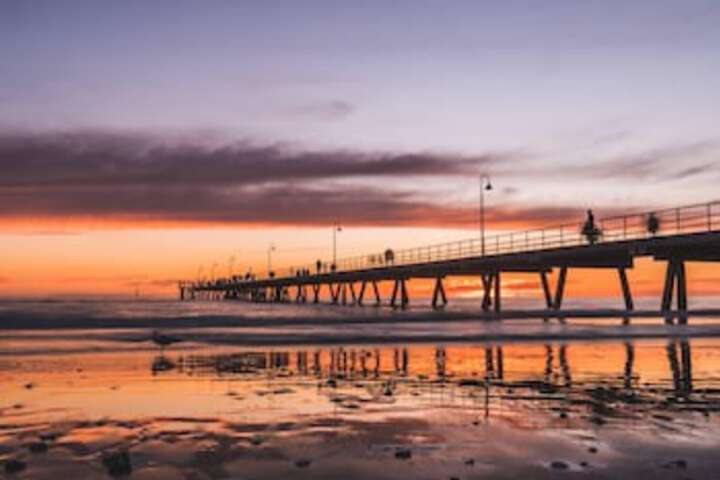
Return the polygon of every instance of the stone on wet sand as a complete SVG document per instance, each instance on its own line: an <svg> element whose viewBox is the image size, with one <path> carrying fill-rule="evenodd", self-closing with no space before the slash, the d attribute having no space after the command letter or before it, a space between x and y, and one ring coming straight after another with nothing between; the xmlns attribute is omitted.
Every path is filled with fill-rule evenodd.
<svg viewBox="0 0 720 480"><path fill-rule="evenodd" d="M4 469L6 473L11 474L18 473L24 471L27 467L26 463L18 459L10 459L5 461L4 465Z"/></svg>
<svg viewBox="0 0 720 480"><path fill-rule="evenodd" d="M305 468L310 466L311 462L311 460L307 459L299 459L295 461L295 466L299 468Z"/></svg>
<svg viewBox="0 0 720 480"><path fill-rule="evenodd" d="M677 459L679 460L675 460L662 464L663 468L670 469L679 469L683 470L687 468L687 461L683 459Z"/></svg>
<svg viewBox="0 0 720 480"><path fill-rule="evenodd" d="M400 448L395 451L395 457L398 459L406 460L411 458L412 456L412 452L410 449L406 448Z"/></svg>
<svg viewBox="0 0 720 480"><path fill-rule="evenodd" d="M599 426L605 425L607 422L603 417L599 416L593 416L588 420L592 423Z"/></svg>
<svg viewBox="0 0 720 480"><path fill-rule="evenodd" d="M36 441L38 442L33 442L28 445L28 448L31 453L44 453L48 451L48 444L42 441Z"/></svg>
<svg viewBox="0 0 720 480"><path fill-rule="evenodd" d="M253 445L258 446L265 442L265 438L259 435L253 435L250 439L250 443Z"/></svg>
<svg viewBox="0 0 720 480"><path fill-rule="evenodd" d="M272 391L273 394L278 395L289 394L294 393L294 390L290 388L280 388Z"/></svg>
<svg viewBox="0 0 720 480"><path fill-rule="evenodd" d="M484 386L484 382L481 381L477 379L471 379L466 378L464 379L460 379L458 382L458 386L463 387L477 387Z"/></svg>
<svg viewBox="0 0 720 480"><path fill-rule="evenodd" d="M568 464L562 461L552 461L550 465L552 469L561 470L566 470L569 468Z"/></svg>
<svg viewBox="0 0 720 480"><path fill-rule="evenodd" d="M132 467L130 457L127 451L120 451L108 455L103 458L102 462L110 476L117 477L130 475L132 472Z"/></svg>

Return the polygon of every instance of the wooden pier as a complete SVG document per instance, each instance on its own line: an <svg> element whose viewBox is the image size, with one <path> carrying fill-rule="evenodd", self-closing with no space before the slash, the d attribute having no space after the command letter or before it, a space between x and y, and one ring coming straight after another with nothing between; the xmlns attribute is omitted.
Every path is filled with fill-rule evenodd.
<svg viewBox="0 0 720 480"><path fill-rule="evenodd" d="M326 289L332 305L383 305L379 282L392 282L393 287L387 305L404 310L410 302L407 284L411 279L433 279L435 285L431 302L433 308L440 309L449 303L443 281L450 276L476 277L482 280L483 294L480 306L484 312L502 313L502 278L507 273L535 274L542 290L548 316L562 313L568 275L575 269L611 269L617 271L625 312L632 313L635 307L627 270L632 269L636 258L647 257L666 263L666 274L658 313L677 315L681 323L686 322L689 309L685 262L720 262L720 201L601 219L593 223L594 231L588 236L587 225L573 224L492 236L482 240L478 238L423 247L361 256L339 260L336 265L316 264L296 269L285 277L269 273L265 278L235 276L207 281L184 281L179 283L180 300L203 298L239 299L256 302L273 302L320 303L322 290ZM552 286L547 275L558 271L556 284Z"/></svg>

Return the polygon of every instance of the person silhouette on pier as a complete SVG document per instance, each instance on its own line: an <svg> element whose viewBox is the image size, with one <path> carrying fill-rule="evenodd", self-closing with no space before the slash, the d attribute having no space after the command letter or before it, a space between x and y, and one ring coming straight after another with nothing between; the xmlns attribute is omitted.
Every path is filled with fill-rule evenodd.
<svg viewBox="0 0 720 480"><path fill-rule="evenodd" d="M581 232L586 238L591 245L596 243L601 233L597 227L595 223L595 218L593 213L591 209L587 209L587 218L584 224Z"/></svg>
<svg viewBox="0 0 720 480"><path fill-rule="evenodd" d="M322 262L319 258L316 262L316 268L318 276L321 272L322 268Z"/></svg>
<svg viewBox="0 0 720 480"><path fill-rule="evenodd" d="M654 212L650 213L647 219L647 230L652 236L656 235L660 228L660 223L659 219Z"/></svg>

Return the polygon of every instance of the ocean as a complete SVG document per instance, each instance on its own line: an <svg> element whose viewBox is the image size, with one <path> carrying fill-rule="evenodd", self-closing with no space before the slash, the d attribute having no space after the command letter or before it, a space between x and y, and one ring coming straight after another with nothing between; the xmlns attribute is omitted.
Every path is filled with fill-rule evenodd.
<svg viewBox="0 0 720 480"><path fill-rule="evenodd" d="M720 464L716 454L720 441L720 318L709 315L688 318L688 325L669 324L659 317L540 318L480 319L475 299L456 300L446 312L435 312L419 304L404 313L386 308L235 303L119 300L87 300L5 301L0 303L0 458L8 478L264 479L269 478L590 478L715 478ZM536 307L526 299L514 299L507 308ZM611 299L594 302L601 308L616 308L617 301Z"/></svg>

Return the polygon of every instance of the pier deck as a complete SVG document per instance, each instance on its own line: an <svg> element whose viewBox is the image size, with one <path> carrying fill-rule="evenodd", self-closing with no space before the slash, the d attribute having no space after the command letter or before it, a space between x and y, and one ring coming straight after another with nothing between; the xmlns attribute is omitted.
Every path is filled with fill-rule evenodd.
<svg viewBox="0 0 720 480"><path fill-rule="evenodd" d="M396 251L389 251L339 260L336 265L316 264L295 269L287 276L269 275L263 278L237 276L209 281L179 282L181 300L207 296L263 302L319 303L321 288L327 288L332 304L363 305L369 294L375 306L383 303L378 286L379 282L393 282L393 290L388 302L391 306L403 309L410 303L406 281L419 278L436 280L431 304L435 308L443 308L448 302L442 279L451 276L468 276L481 278L484 293L481 304L482 310L499 314L502 310L501 287L503 273L537 273L548 312L560 314L562 308L569 269L612 269L617 270L626 313L634 311L634 303L626 271L633 268L636 257L647 257L666 263L666 274L659 312L688 312L686 262L720 262L720 201L709 203L600 219L588 230L587 225L574 224L465 240ZM559 272L556 284L551 286L547 275L555 270Z"/></svg>

